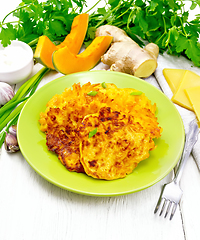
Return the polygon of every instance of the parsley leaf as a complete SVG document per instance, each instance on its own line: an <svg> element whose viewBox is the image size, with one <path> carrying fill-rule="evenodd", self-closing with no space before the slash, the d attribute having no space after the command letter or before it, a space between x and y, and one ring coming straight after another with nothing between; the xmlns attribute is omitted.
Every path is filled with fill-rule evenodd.
<svg viewBox="0 0 200 240"><path fill-rule="evenodd" d="M192 37L192 38L188 40L188 44L187 48L185 52L189 59L190 59L198 66L200 66L200 49L198 45L197 46L196 38Z"/></svg>
<svg viewBox="0 0 200 240"><path fill-rule="evenodd" d="M89 27L87 33L90 39L94 39L95 37L96 28L94 27Z"/></svg>
<svg viewBox="0 0 200 240"><path fill-rule="evenodd" d="M60 36L68 34L67 33L67 31L66 31L64 26L61 21L55 20L50 20L49 23L49 28L50 32L56 36Z"/></svg>
<svg viewBox="0 0 200 240"><path fill-rule="evenodd" d="M177 53L181 53L182 52L188 48L188 39L182 36L179 36L176 46L176 49Z"/></svg>
<svg viewBox="0 0 200 240"><path fill-rule="evenodd" d="M2 29L0 33L0 39L2 40L1 42L4 47L7 46L8 42L9 43L9 45L11 40L15 40L16 38L16 30L9 22L7 25L7 28L2 28Z"/></svg>

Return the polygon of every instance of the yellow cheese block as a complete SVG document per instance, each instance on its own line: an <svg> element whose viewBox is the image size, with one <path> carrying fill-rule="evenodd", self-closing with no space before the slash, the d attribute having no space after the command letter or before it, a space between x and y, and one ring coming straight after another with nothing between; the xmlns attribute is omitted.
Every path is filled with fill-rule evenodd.
<svg viewBox="0 0 200 240"><path fill-rule="evenodd" d="M197 117L199 122L200 122L200 86L196 86L198 87L187 88L186 87L185 92L190 102Z"/></svg>
<svg viewBox="0 0 200 240"><path fill-rule="evenodd" d="M184 90L187 88L195 87L200 86L200 76L191 71L187 70L186 71L178 87L178 88L174 94L171 100L175 103L181 106L193 111L193 108Z"/></svg>
<svg viewBox="0 0 200 240"><path fill-rule="evenodd" d="M173 94L174 93L175 93L180 83L180 82L184 75L186 71L185 69L174 69L167 68L163 69L163 74Z"/></svg>

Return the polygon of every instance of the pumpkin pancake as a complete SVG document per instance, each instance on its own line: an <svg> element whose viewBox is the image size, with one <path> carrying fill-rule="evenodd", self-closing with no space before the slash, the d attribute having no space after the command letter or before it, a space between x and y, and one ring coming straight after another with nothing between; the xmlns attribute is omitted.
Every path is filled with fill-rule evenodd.
<svg viewBox="0 0 200 240"><path fill-rule="evenodd" d="M49 102L46 109L45 113L41 113L39 121L41 125L40 129L46 132L46 145L48 146L48 150L55 152L58 156L58 158L62 163L69 171L84 172L82 165L80 161L80 149L79 151L80 140L76 133L77 128L83 120L84 116L92 113L96 113L102 105L103 106L107 104L104 102L109 102L109 99L106 98L104 93L101 93L97 87L102 88L101 84L92 84L88 83L81 87L80 84L76 84L73 86L73 90L69 89L66 89L65 92L60 95L55 95ZM97 92L96 96L89 95L87 94L95 90Z"/></svg>
<svg viewBox="0 0 200 240"><path fill-rule="evenodd" d="M72 89L67 87L61 95L56 94L47 104L46 110L40 114L40 128L46 135L46 143L49 150L56 153L60 161L69 171L84 172L86 168L89 169L82 160L87 151L84 143L88 142L86 137L90 128L90 124L94 123L99 125L97 134L89 141L93 140L99 136L99 145L109 145L107 137L110 136L112 140L110 144L113 144L112 157L114 159L115 152L119 155L133 154L135 158L124 157L119 166L125 170L118 173L113 173L118 169L113 167L113 172L104 176L98 170L96 178L111 179L121 178L130 173L136 167L138 162L148 157L147 152L154 147L153 138L160 137L162 129L158 125L157 119L155 115L156 108L156 104L151 104L151 102L144 94L137 90L128 88L121 89L116 87L116 85L107 83L105 84L95 84L87 83L81 86L80 83L73 85ZM136 149L141 152L141 155L135 154L127 150L120 153L120 146L126 149L126 142L128 142L131 147ZM103 134L103 128L111 128L109 134ZM101 116L107 116L106 121L102 121ZM121 141L122 135L127 141ZM88 150L93 152L92 146L94 142ZM98 150L94 145L94 152ZM95 171L93 167L93 174L95 178ZM114 144L118 144L118 147L114 147ZM89 119L93 122L89 124ZM117 124L122 127L117 128ZM134 136L134 142L131 140Z"/></svg>
<svg viewBox="0 0 200 240"><path fill-rule="evenodd" d="M64 111L58 108L50 108L47 114L48 115L47 122L46 145L48 146L48 150L55 152L58 156L58 158L61 162L69 171L84 172L84 170L81 163L80 162L80 154L79 147L80 143L79 138L77 138L76 130L77 124L73 121L69 119L69 116L67 116L66 111Z"/></svg>
<svg viewBox="0 0 200 240"><path fill-rule="evenodd" d="M130 174L139 162L149 157L149 151L155 148L154 141L150 138L149 134L142 131L137 132L133 122L130 122L129 116L123 113L116 111L112 111L109 107L105 107L100 110L98 114L92 114L85 117L82 122L78 130L78 133L81 140L80 144L81 162L87 175L88 175L94 178L109 180L124 178L128 174ZM96 129L98 131L90 138L89 134Z"/></svg>

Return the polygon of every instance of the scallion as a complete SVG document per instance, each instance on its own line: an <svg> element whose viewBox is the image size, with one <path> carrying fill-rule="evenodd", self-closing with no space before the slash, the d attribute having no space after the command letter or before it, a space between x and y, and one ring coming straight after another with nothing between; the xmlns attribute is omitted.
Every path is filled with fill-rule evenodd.
<svg viewBox="0 0 200 240"><path fill-rule="evenodd" d="M90 138L94 136L97 132L97 128L95 128L95 129L89 132L89 136L88 137Z"/></svg>
<svg viewBox="0 0 200 240"><path fill-rule="evenodd" d="M14 97L1 108L0 109L0 116L1 114L0 121L0 147L1 147L5 139L5 132L12 124L17 123L17 120L21 110L30 96L34 95L33 94L36 90L38 85L44 76L50 69L44 67L39 71L32 77L28 80L19 88Z"/></svg>
<svg viewBox="0 0 200 240"><path fill-rule="evenodd" d="M107 88L106 83L104 82L100 85L104 88Z"/></svg>
<svg viewBox="0 0 200 240"><path fill-rule="evenodd" d="M95 96L99 93L96 91L89 91L91 92L87 93L87 95L91 96Z"/></svg>
<svg viewBox="0 0 200 240"><path fill-rule="evenodd" d="M134 96L132 95L137 96L142 94L142 92L140 91L136 91L138 92L133 92L129 94L131 95Z"/></svg>

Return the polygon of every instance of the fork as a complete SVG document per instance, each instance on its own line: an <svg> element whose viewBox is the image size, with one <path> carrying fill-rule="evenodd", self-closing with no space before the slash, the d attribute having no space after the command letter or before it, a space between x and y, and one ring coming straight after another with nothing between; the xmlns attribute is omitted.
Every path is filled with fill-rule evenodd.
<svg viewBox="0 0 200 240"><path fill-rule="evenodd" d="M164 218L165 216L165 219L168 215L170 211L171 212L170 219L169 217L170 221L173 217L175 213L177 206L179 203L183 194L183 192L179 184L183 171L185 165L187 160L188 159L193 147L195 144L198 138L199 129L195 118L191 123L190 121L188 134L186 136L185 144L183 153L174 178L170 183L166 184L164 184L154 212L154 215L161 207L161 210L159 216L160 216L165 212Z"/></svg>

